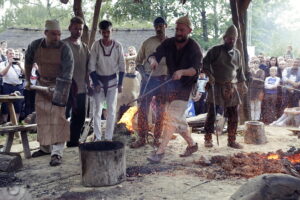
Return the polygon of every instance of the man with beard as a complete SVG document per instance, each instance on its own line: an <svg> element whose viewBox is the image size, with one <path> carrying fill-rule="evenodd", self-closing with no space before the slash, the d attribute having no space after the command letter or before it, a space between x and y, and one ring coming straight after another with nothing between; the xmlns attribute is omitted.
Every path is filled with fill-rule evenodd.
<svg viewBox="0 0 300 200"><path fill-rule="evenodd" d="M191 38L188 37L192 30L192 25L187 15L176 20L176 24L175 37L166 39L156 50L156 52L149 57L150 66L153 70L160 66L158 64L164 56L165 56L169 75L173 78L165 91L166 99L165 115L164 118L162 141L157 150L150 155L147 159L152 163L156 163L160 162L164 155L165 149L169 141L172 137L173 133L178 132L185 139L188 145L184 153L179 156L184 157L189 156L198 150L198 145L194 141L191 136L185 116L185 111L187 107L190 94L194 85L196 84L198 75L202 64L202 53L199 44Z"/></svg>
<svg viewBox="0 0 300 200"><path fill-rule="evenodd" d="M166 39L165 30L167 26L165 20L161 17L157 17L153 23L156 35L151 37L144 41L139 51L136 59L137 69L141 73L142 77L141 83L140 96L161 84L166 80L167 76L167 68L165 58L160 61L159 66L152 72L147 60L150 55L154 53L157 47ZM162 128L163 114L164 110L163 93L163 88L161 88L153 92L142 99L139 105L138 116L138 131L139 139L135 143L131 144L131 148L137 148L145 145L146 141L146 137L148 133L149 129L148 124L148 116L150 103L154 95L155 96L156 108L156 115L154 133L154 145L158 146ZM148 79L151 74L150 80Z"/></svg>
<svg viewBox="0 0 300 200"><path fill-rule="evenodd" d="M116 41L111 38L112 26L112 22L104 20L99 23L99 31L102 36L102 39L95 41L91 49L91 53L90 57L89 66L90 75L93 82L94 88L94 107L93 111L94 119L94 132L96 137L94 141L101 141L102 137L101 128L101 117L104 104L105 102L107 105L107 116L106 123L105 140L110 141L112 140L115 123L116 115L117 98L117 94L122 92L122 85L125 68L125 63L122 45Z"/></svg>
<svg viewBox="0 0 300 200"><path fill-rule="evenodd" d="M88 69L89 51L87 45L81 41L81 37L83 32L84 22L81 17L75 16L70 21L69 29L71 36L63 40L67 44L71 47L74 59L74 70L72 84L69 98L67 106L66 113L67 118L69 117L71 109L70 132L70 140L67 144L67 147L75 147L79 145L80 134L84 124L86 111L85 107L86 101L86 95L87 89L91 90L89 80L88 73Z"/></svg>
<svg viewBox="0 0 300 200"><path fill-rule="evenodd" d="M225 115L228 119L228 146L234 148L240 149L242 146L236 142L236 134L238 123L238 106L241 102L242 95L247 92L247 87L245 83L246 79L243 70L240 53L235 47L236 42L238 35L237 28L232 24L227 30L223 36L224 44L212 47L207 53L203 61L203 70L209 78L209 83L206 88L208 91L208 97L207 101L209 104L207 118L205 124L205 147L213 147L212 138L212 134L214 131L214 125L216 117L216 106L220 106L224 108Z"/></svg>
<svg viewBox="0 0 300 200"><path fill-rule="evenodd" d="M51 157L50 166L56 166L61 164L63 151L65 142L69 140L70 136L69 124L65 117L65 107L67 102L73 71L74 65L72 52L69 46L60 41L61 31L59 23L57 20L47 20L45 24L45 31L44 33L46 37L33 41L28 47L25 58L25 77L27 81L26 88L30 90L30 79L32 67L35 62L38 66L38 70L39 76L37 81L37 85L54 88L54 92L38 91L36 92L35 105L38 137L37 138L40 144L40 149L32 154L32 157L36 157L46 155L51 153Z"/></svg>

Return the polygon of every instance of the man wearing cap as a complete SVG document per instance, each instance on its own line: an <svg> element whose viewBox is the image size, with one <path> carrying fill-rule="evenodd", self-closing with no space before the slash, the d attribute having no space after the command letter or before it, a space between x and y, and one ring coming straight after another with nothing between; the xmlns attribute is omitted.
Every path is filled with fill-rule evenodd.
<svg viewBox="0 0 300 200"><path fill-rule="evenodd" d="M35 62L38 66L38 70L39 76L37 81L37 85L45 87L54 88L54 92L37 90L36 94L35 105L37 125L38 140L40 144L40 149L32 154L32 157L36 157L46 155L51 153L51 157L50 166L56 166L61 164L63 151L65 142L69 140L70 136L69 124L65 116L65 108L67 101L73 72L74 64L72 52L69 46L60 41L61 31L59 23L57 20L47 20L45 24L45 37L34 41L28 46L25 57L25 77L27 81L26 89L31 89L30 84L30 78L32 67Z"/></svg>
<svg viewBox="0 0 300 200"><path fill-rule="evenodd" d="M224 108L225 115L228 119L228 146L234 148L240 149L243 146L236 142L236 134L238 123L238 106L241 102L242 95L247 92L247 87L245 83L246 79L244 73L240 53L235 47L235 45L238 35L237 28L232 24L227 30L223 36L224 44L212 47L207 53L203 61L203 70L209 78L209 83L206 88L208 91L208 97L207 101L209 104L207 118L205 124L205 147L213 147L212 138L212 134L214 131L214 125L216 117L215 106L220 106Z"/></svg>
<svg viewBox="0 0 300 200"><path fill-rule="evenodd" d="M154 53L156 49L166 38L165 31L167 27L165 20L161 17L157 17L153 23L156 35L151 37L144 41L139 51L136 59L137 69L142 75L140 95L142 95L152 89L163 83L167 77L167 68L165 58L161 59L159 66L152 72L149 64L147 60L150 55ZM139 105L138 114L138 132L139 138L136 142L131 144L131 148L137 148L145 145L149 129L148 124L148 116L151 99L155 96L156 106L156 115L154 133L154 145L158 146L160 137L162 130L162 126L164 109L163 94L163 88L161 88L144 97L141 101Z"/></svg>
<svg viewBox="0 0 300 200"><path fill-rule="evenodd" d="M197 82L197 78L202 64L202 53L199 44L191 38L189 36L192 30L192 26L188 16L178 18L176 22L175 37L169 38L164 41L148 59L151 68L155 69L159 67L159 63L164 56L165 56L168 70L168 75L172 77L172 81L167 85L167 89L165 90L166 100L165 115L164 119L162 140L157 150L150 155L147 159L152 163L156 163L160 162L164 155L165 149L174 132L180 134L186 141L189 144L184 153L179 156L184 157L189 156L198 150L198 145L194 141L191 136L185 116L185 111L187 107L189 98L193 87Z"/></svg>
<svg viewBox="0 0 300 200"><path fill-rule="evenodd" d="M71 36L63 40L63 42L67 43L71 48L73 54L74 62L74 71L72 80L72 84L69 98L67 106L66 115L68 118L70 115L70 111L71 109L70 132L70 140L71 141L67 142L67 147L75 147L79 145L80 134L84 124L86 112L86 96L87 90L91 90L90 85L88 74L88 69L89 51L87 45L81 41L81 37L83 32L84 21L81 17L75 16L70 21L69 29Z"/></svg>
<svg viewBox="0 0 300 200"><path fill-rule="evenodd" d="M106 102L107 106L107 116L106 123L105 140L110 141L112 140L115 123L116 115L117 98L117 94L122 92L122 85L125 69L125 62L122 45L116 41L111 38L112 26L112 22L104 20L99 23L99 32L102 36L102 39L95 41L92 46L91 51L89 63L89 68L90 76L92 80L95 92L93 96L94 100L94 107L93 111L94 121L94 132L96 137L95 141L102 141L101 124L101 118L104 102Z"/></svg>

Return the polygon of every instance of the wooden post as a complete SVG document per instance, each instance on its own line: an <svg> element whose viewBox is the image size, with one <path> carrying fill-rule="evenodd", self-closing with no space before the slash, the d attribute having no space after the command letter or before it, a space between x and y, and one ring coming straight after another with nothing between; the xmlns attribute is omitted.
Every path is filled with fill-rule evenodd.
<svg viewBox="0 0 300 200"><path fill-rule="evenodd" d="M126 176L126 169L125 152L124 143L116 141L110 142L100 141L102 142L98 142L84 143L79 145L80 156L82 184L87 187L108 186L114 185L119 183L125 180Z"/></svg>
<svg viewBox="0 0 300 200"><path fill-rule="evenodd" d="M265 133L264 127L264 123L257 121L249 121L245 122L245 131L244 142L247 144L263 144L267 143L267 139Z"/></svg>
<svg viewBox="0 0 300 200"><path fill-rule="evenodd" d="M99 19L100 10L101 8L102 0L97 0L95 4L94 14L93 18L93 22L92 26L91 33L88 45L89 47L90 49L92 45L95 40L96 30L97 32L97 27Z"/></svg>

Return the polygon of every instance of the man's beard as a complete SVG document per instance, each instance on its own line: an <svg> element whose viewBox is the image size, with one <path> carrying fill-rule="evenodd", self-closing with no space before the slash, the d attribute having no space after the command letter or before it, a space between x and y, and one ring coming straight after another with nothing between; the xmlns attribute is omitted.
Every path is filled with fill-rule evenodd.
<svg viewBox="0 0 300 200"><path fill-rule="evenodd" d="M226 49L228 50L232 50L234 48L234 44L230 44L226 43L224 44Z"/></svg>
<svg viewBox="0 0 300 200"><path fill-rule="evenodd" d="M175 36L176 42L181 43L183 43L187 41L187 37L181 36Z"/></svg>

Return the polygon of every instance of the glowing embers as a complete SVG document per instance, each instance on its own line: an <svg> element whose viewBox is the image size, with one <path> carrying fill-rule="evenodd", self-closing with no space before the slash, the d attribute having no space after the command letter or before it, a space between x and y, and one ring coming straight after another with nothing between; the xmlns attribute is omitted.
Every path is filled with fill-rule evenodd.
<svg viewBox="0 0 300 200"><path fill-rule="evenodd" d="M136 106L132 106L134 107L130 107L123 115L119 121L118 124L121 124L122 123L126 125L126 128L130 131L134 131L135 124L134 120L135 122L135 117L137 113L138 109L138 107Z"/></svg>

